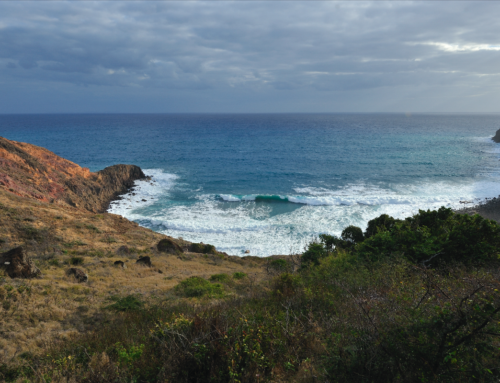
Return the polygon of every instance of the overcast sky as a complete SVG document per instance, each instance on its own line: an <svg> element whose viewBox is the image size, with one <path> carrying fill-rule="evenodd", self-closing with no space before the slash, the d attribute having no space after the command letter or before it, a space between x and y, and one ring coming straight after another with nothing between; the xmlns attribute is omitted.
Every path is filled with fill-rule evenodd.
<svg viewBox="0 0 500 383"><path fill-rule="evenodd" d="M363 1L136 1L63 2L59 1L0 1L0 113L148 112L500 112L500 2Z"/></svg>

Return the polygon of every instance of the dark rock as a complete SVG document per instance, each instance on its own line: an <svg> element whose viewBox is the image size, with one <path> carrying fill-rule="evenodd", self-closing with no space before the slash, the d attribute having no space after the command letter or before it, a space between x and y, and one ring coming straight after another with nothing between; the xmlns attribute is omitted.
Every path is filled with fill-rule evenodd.
<svg viewBox="0 0 500 383"><path fill-rule="evenodd" d="M130 250L127 246L123 245L124 246L119 247L116 251L117 254L120 255L128 255L130 254Z"/></svg>
<svg viewBox="0 0 500 383"><path fill-rule="evenodd" d="M27 256L23 248L21 247L17 247L7 252L0 254L0 268L5 270L9 277L14 278L32 278L40 276L41 274L40 270L37 268L31 258Z"/></svg>
<svg viewBox="0 0 500 383"><path fill-rule="evenodd" d="M500 143L500 128L498 131L497 129L495 136L493 137L492 138L493 141L497 143Z"/></svg>
<svg viewBox="0 0 500 383"><path fill-rule="evenodd" d="M140 200L143 202L147 202L147 200L145 199Z"/></svg>
<svg viewBox="0 0 500 383"><path fill-rule="evenodd" d="M152 265L151 260L149 256L145 256L140 258L135 262L138 264L144 265L145 266L152 267Z"/></svg>
<svg viewBox="0 0 500 383"><path fill-rule="evenodd" d="M88 280L88 276L83 270L76 268L71 268L67 270L66 271L66 275L69 276L73 275L77 281L81 283L83 282L87 282Z"/></svg>
<svg viewBox="0 0 500 383"><path fill-rule="evenodd" d="M172 240L167 238L160 240L157 246L158 251L167 253L172 254L177 254L182 253L184 252L180 246Z"/></svg>
<svg viewBox="0 0 500 383"><path fill-rule="evenodd" d="M159 272L157 273L163 274L163 271L160 269L156 270Z"/></svg>
<svg viewBox="0 0 500 383"><path fill-rule="evenodd" d="M126 267L125 263L122 261L118 261L120 260L114 262L114 266L121 267L125 269Z"/></svg>

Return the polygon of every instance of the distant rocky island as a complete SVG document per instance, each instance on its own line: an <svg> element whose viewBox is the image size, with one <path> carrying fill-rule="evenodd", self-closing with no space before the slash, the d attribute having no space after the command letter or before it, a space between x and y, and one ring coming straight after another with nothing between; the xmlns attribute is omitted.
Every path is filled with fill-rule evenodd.
<svg viewBox="0 0 500 383"><path fill-rule="evenodd" d="M500 143L500 128L498 131L497 129L495 136L492 137L492 140L497 143Z"/></svg>

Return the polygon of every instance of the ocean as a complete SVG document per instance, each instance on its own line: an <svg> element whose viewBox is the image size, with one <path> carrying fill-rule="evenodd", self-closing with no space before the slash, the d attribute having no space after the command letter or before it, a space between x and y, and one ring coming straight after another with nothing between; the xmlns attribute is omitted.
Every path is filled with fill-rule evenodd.
<svg viewBox="0 0 500 383"><path fill-rule="evenodd" d="M109 212L121 215L155 231L192 241L213 244L218 250L234 255L243 255L247 250L252 255L263 256L301 252L307 244L321 233L338 234L349 224L365 228L368 221L384 213L400 218L412 215L420 209L433 209L443 206L455 208L500 194L500 146L489 139L500 126L500 115L403 114L99 114L69 115L0 115L0 136L38 145L93 171L118 163L139 165L152 181L137 181L134 189L121 200L112 203Z"/></svg>

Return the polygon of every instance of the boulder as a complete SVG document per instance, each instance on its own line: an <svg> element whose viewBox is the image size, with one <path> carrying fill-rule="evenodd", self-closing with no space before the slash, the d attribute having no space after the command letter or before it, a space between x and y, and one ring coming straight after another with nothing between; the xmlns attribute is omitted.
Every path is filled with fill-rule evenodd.
<svg viewBox="0 0 500 383"><path fill-rule="evenodd" d="M114 266L121 267L125 269L126 267L125 263L122 261L119 260L114 262Z"/></svg>
<svg viewBox="0 0 500 383"><path fill-rule="evenodd" d="M167 238L160 240L157 246L158 251L167 253L172 254L176 254L183 253L183 249L176 243L172 240Z"/></svg>
<svg viewBox="0 0 500 383"><path fill-rule="evenodd" d="M87 282L88 280L88 276L83 270L76 268L71 268L67 270L66 271L66 275L69 276L73 275L77 281L81 283L83 282Z"/></svg>
<svg viewBox="0 0 500 383"><path fill-rule="evenodd" d="M32 278L40 276L41 274L40 270L37 268L31 258L27 256L23 248L22 247L18 247L6 252L0 254L0 268L5 270L9 277L14 278Z"/></svg>
<svg viewBox="0 0 500 383"><path fill-rule="evenodd" d="M150 267L152 267L152 265L151 260L149 256L145 256L140 258L135 262L138 264Z"/></svg>

